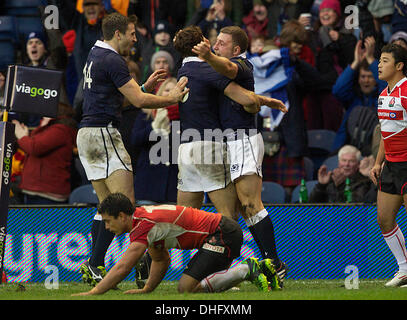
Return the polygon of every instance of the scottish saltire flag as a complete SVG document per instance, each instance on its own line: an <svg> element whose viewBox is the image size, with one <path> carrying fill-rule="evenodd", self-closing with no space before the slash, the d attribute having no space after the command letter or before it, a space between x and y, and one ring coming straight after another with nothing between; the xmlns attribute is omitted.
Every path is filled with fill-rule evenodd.
<svg viewBox="0 0 407 320"><path fill-rule="evenodd" d="M292 80L292 75L294 67L290 65L289 48L282 48L280 49L273 49L261 55L248 55L248 59L253 65L253 71L255 83L255 92L262 95L269 96L273 98L281 100L289 110L289 105L286 87L288 83ZM270 130L272 130L279 125L284 115L281 111L262 106L260 113L261 116L265 118L270 118Z"/></svg>

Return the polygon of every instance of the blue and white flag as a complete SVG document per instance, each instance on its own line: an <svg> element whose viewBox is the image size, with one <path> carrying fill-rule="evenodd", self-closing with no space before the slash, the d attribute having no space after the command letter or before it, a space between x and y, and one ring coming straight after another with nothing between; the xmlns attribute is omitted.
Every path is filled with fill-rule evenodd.
<svg viewBox="0 0 407 320"><path fill-rule="evenodd" d="M288 98L286 88L287 84L291 81L294 67L290 65L289 48L282 48L268 51L260 56L256 54L248 57L249 61L253 64L253 72L255 83L255 93L281 100L289 110ZM261 107L260 115L265 118L270 118L270 130L273 131L280 123L284 115L280 110L272 109L266 106Z"/></svg>

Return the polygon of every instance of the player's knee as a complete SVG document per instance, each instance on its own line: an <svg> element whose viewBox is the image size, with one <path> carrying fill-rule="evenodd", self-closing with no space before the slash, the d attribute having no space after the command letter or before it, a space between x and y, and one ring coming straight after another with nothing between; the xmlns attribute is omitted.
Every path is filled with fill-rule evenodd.
<svg viewBox="0 0 407 320"><path fill-rule="evenodd" d="M251 199L246 199L243 201L241 201L241 206L242 214L245 218L245 216L249 217L256 213L256 207L255 202Z"/></svg>
<svg viewBox="0 0 407 320"><path fill-rule="evenodd" d="M193 292L193 290L194 288L184 283L179 282L178 285L177 289L178 293L188 293Z"/></svg>

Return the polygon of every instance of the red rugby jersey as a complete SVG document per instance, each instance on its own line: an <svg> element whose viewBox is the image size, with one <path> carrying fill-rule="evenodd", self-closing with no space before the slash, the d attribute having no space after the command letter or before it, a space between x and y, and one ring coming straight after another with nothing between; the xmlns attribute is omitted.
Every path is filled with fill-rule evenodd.
<svg viewBox="0 0 407 320"><path fill-rule="evenodd" d="M130 232L130 242L138 241L145 244L149 247L160 247L183 249L192 249L201 247L205 238L210 234L214 232L218 226L222 215L187 207L172 205L158 205L156 206L144 206L136 208L133 217L133 228Z"/></svg>
<svg viewBox="0 0 407 320"><path fill-rule="evenodd" d="M385 159L391 162L402 162L407 161L407 78L403 77L394 87L390 93L388 86L383 90L378 99L378 116L381 127L381 132L384 141Z"/></svg>

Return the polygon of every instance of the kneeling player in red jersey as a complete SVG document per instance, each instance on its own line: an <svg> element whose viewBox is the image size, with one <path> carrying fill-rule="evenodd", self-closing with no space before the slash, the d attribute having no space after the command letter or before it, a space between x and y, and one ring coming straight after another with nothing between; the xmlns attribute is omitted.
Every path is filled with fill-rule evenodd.
<svg viewBox="0 0 407 320"><path fill-rule="evenodd" d="M124 292L131 294L147 293L153 291L163 279L171 262L168 248L187 249L199 249L188 264L179 282L178 287L179 292L216 292L228 289L245 280L251 281L262 291L270 291L267 279L264 272L273 272L276 280L271 283L271 289L278 289L278 279L270 259L259 262L254 258L248 259L235 267L228 269L233 261L240 256L240 251L243 239L241 228L237 222L225 216L188 207L170 205L146 206L135 208L127 197L119 193L115 193L108 196L98 207L98 211L102 216L108 230L118 235L129 232L130 244L121 259L92 290L75 295L87 295L102 294L113 288L128 275L147 249L152 259L149 277L146 282L144 288L131 290Z"/></svg>

